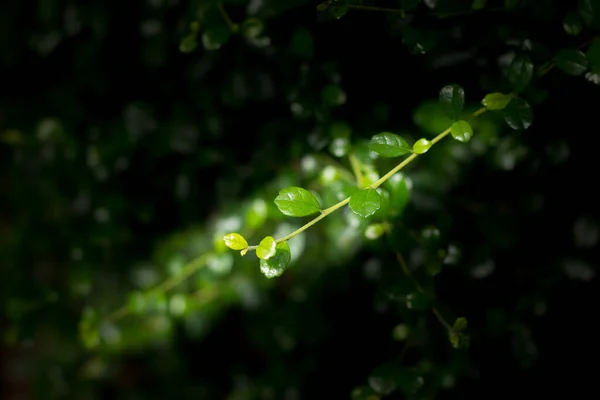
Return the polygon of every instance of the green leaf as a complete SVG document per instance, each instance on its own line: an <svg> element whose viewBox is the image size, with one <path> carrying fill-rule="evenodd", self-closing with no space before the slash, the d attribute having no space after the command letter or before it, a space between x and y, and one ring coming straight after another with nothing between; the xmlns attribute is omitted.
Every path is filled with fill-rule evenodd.
<svg viewBox="0 0 600 400"><path fill-rule="evenodd" d="M565 17L563 21L563 27L566 33L573 36L577 36L581 32L583 23L580 16L577 12L571 11Z"/></svg>
<svg viewBox="0 0 600 400"><path fill-rule="evenodd" d="M189 53L196 49L196 48L198 44L197 40L196 35L195 33L192 33L183 38L180 43L179 48L181 52L185 53Z"/></svg>
<svg viewBox="0 0 600 400"><path fill-rule="evenodd" d="M466 335L460 332L452 331L449 334L449 340L452 346L456 349L465 349L469 347L470 342L470 338Z"/></svg>
<svg viewBox="0 0 600 400"><path fill-rule="evenodd" d="M308 191L304 188L292 186L280 191L274 202L282 213L288 216L301 217L313 214L321 211L320 205L316 198Z"/></svg>
<svg viewBox="0 0 600 400"><path fill-rule="evenodd" d="M380 398L374 390L367 386L362 386L354 389L351 393L351 400L380 400Z"/></svg>
<svg viewBox="0 0 600 400"><path fill-rule="evenodd" d="M439 99L440 103L444 106L449 117L454 120L458 118L460 113L463 109L465 101L465 96L464 89L460 86L456 84L452 84L446 86L442 88L439 94Z"/></svg>
<svg viewBox="0 0 600 400"><path fill-rule="evenodd" d="M588 66L588 62L586 56L581 52L575 49L566 49L559 51L555 57L556 66L566 73L570 75L576 76L581 75L586 71Z"/></svg>
<svg viewBox="0 0 600 400"><path fill-rule="evenodd" d="M430 141L424 138L420 138L413 146L413 152L417 154L423 154L427 152L431 146L432 145Z"/></svg>
<svg viewBox="0 0 600 400"><path fill-rule="evenodd" d="M512 61L509 67L508 72L508 79L511 86L513 90L517 93L521 92L530 82L533 77L534 66L529 57L525 55L517 55Z"/></svg>
<svg viewBox="0 0 600 400"><path fill-rule="evenodd" d="M367 227L364 233L365 238L369 240L375 240L382 236L385 232L386 230L386 224L384 223L378 223L376 224L372 224L368 226Z"/></svg>
<svg viewBox="0 0 600 400"><path fill-rule="evenodd" d="M275 239L271 236L266 236L260 243L256 249L256 253L258 258L262 260L267 260L275 255L276 251L276 244Z"/></svg>
<svg viewBox="0 0 600 400"><path fill-rule="evenodd" d="M471 8L474 10L479 10L484 8L486 4L487 0L474 0L472 3Z"/></svg>
<svg viewBox="0 0 600 400"><path fill-rule="evenodd" d="M471 125L466 121L462 120L460 121L456 121L451 127L451 134L454 139L460 142L468 142L473 135L473 131Z"/></svg>
<svg viewBox="0 0 600 400"><path fill-rule="evenodd" d="M419 310L426 310L431 308L431 302L427 296L421 293L417 292L413 292L406 295L406 305L408 309Z"/></svg>
<svg viewBox="0 0 600 400"><path fill-rule="evenodd" d="M293 54L297 55L302 58L306 59L310 59L313 57L314 47L314 41L310 31L304 28L298 28L292 36L290 46L290 50Z"/></svg>
<svg viewBox="0 0 600 400"><path fill-rule="evenodd" d="M317 5L317 10L320 11L325 11L330 5L330 1L326 1Z"/></svg>
<svg viewBox="0 0 600 400"><path fill-rule="evenodd" d="M512 128L516 130L521 130L529 128L533 120L533 114L531 108L528 103L524 100L520 98L514 98L503 111L505 122Z"/></svg>
<svg viewBox="0 0 600 400"><path fill-rule="evenodd" d="M397 389L397 385L395 381L395 373L397 372L398 368L392 364L386 364L379 366L373 370L368 379L369 386L376 392L382 395L386 396L390 394Z"/></svg>
<svg viewBox="0 0 600 400"><path fill-rule="evenodd" d="M448 117L444 106L438 101L425 101L420 104L413 114L413 120L415 124L425 132L431 134L436 135L443 131L452 124L453 120Z"/></svg>
<svg viewBox="0 0 600 400"><path fill-rule="evenodd" d="M340 86L333 84L328 84L322 91L321 95L323 103L331 107L343 105L346 101L346 93L342 90Z"/></svg>
<svg viewBox="0 0 600 400"><path fill-rule="evenodd" d="M263 21L257 18L250 17L243 22L241 26L241 30L244 36L251 38L256 38L260 36L264 29L264 25Z"/></svg>
<svg viewBox="0 0 600 400"><path fill-rule="evenodd" d="M263 274L269 279L273 278L278 277L283 273L286 267L289 263L291 259L291 254L289 246L286 241L281 243L277 244L275 250L275 254L271 257L267 259L260 259L260 269Z"/></svg>
<svg viewBox="0 0 600 400"><path fill-rule="evenodd" d="M380 197L380 207L374 215L374 217L384 219L389 216L388 215L390 203L390 192L383 188L379 186L376 190Z"/></svg>
<svg viewBox="0 0 600 400"><path fill-rule="evenodd" d="M248 247L248 244L245 238L241 235L237 233L230 233L225 235L224 235L223 239L227 247L233 250L242 250Z"/></svg>
<svg viewBox="0 0 600 400"><path fill-rule="evenodd" d="M367 218L374 214L380 207L381 200L380 196L375 189L367 189L363 190L360 190L354 193L350 198L349 206L352 211L356 214L364 218Z"/></svg>
<svg viewBox="0 0 600 400"><path fill-rule="evenodd" d="M600 72L600 40L596 39L587 50L586 55L587 59L589 63L591 72L598 73Z"/></svg>
<svg viewBox="0 0 600 400"><path fill-rule="evenodd" d="M464 317L460 317L455 320L455 321L452 329L456 332L461 332L466 330L468 325L467 319Z"/></svg>
<svg viewBox="0 0 600 400"><path fill-rule="evenodd" d="M384 132L373 136L369 144L370 149L382 157L390 158L404 155L411 152L408 142L398 135L388 132Z"/></svg>
<svg viewBox="0 0 600 400"><path fill-rule="evenodd" d="M204 46L206 50L217 50L229 40L231 36L231 31L229 27L225 25L219 25L208 28L203 34L202 37L202 41Z"/></svg>
<svg viewBox="0 0 600 400"><path fill-rule="evenodd" d="M341 19L348 11L349 10L348 7L342 6L337 6L332 9L332 15L337 19Z"/></svg>
<svg viewBox="0 0 600 400"><path fill-rule="evenodd" d="M388 189L390 193L390 213L392 216L396 216L400 214L408 204L410 200L410 192L412 188L412 181L402 173L400 172L390 177L383 186Z"/></svg>
<svg viewBox="0 0 600 400"><path fill-rule="evenodd" d="M578 0L578 11L581 17L586 24L593 27L596 27L600 21L600 1L596 0Z"/></svg>
<svg viewBox="0 0 600 400"><path fill-rule="evenodd" d="M512 96L497 92L491 93L485 96L481 103L490 110L501 110L505 108L512 98Z"/></svg>
<svg viewBox="0 0 600 400"><path fill-rule="evenodd" d="M402 9L406 11L410 11L416 9L419 4L421 0L400 0L400 2Z"/></svg>

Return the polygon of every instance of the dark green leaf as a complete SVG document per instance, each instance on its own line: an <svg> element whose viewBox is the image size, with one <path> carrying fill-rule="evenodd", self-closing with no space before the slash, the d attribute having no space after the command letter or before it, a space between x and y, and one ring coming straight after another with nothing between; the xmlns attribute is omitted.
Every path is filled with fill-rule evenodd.
<svg viewBox="0 0 600 400"><path fill-rule="evenodd" d="M419 4L421 0L400 0L400 3L403 10L408 11L416 9Z"/></svg>
<svg viewBox="0 0 600 400"><path fill-rule="evenodd" d="M469 347L470 341L470 337L460 332L452 331L449 334L449 339L452 346L456 349L465 349Z"/></svg>
<svg viewBox="0 0 600 400"><path fill-rule="evenodd" d="M472 3L471 8L474 10L479 10L484 8L487 2L487 0L474 0Z"/></svg>
<svg viewBox="0 0 600 400"><path fill-rule="evenodd" d="M556 66L562 70L567 74L576 76L578 75L582 75L587 69L588 64L586 56L581 52L575 49L566 49L559 51L555 57Z"/></svg>
<svg viewBox="0 0 600 400"><path fill-rule="evenodd" d="M260 269L263 274L268 278L272 278L280 276L284 271L286 267L289 263L291 259L291 254L289 246L286 241L281 243L277 244L275 250L275 254L271 257L267 259L260 259Z"/></svg>
<svg viewBox="0 0 600 400"><path fill-rule="evenodd" d="M459 115L463 109L465 101L465 96L464 89L460 86L456 84L452 84L446 86L442 88L439 94L439 98L440 102L445 108L448 115L452 119L457 119Z"/></svg>
<svg viewBox="0 0 600 400"><path fill-rule="evenodd" d="M313 38L311 34L308 30L304 28L300 28L295 31L292 37L290 47L290 51L294 54L305 59L311 59L313 55L314 47Z"/></svg>
<svg viewBox="0 0 600 400"><path fill-rule="evenodd" d="M533 120L533 114L531 108L528 103L524 100L520 98L514 98L503 111L504 118L507 124L512 128L516 130L521 130L529 128Z"/></svg>
<svg viewBox="0 0 600 400"><path fill-rule="evenodd" d="M407 24L403 30L402 37L402 41L412 54L427 54L437 43L437 38L435 32L431 31L416 29Z"/></svg>
<svg viewBox="0 0 600 400"><path fill-rule="evenodd" d="M217 50L229 40L231 36L231 31L229 27L225 25L216 25L206 30L202 36L202 41L205 49L210 50Z"/></svg>
<svg viewBox="0 0 600 400"><path fill-rule="evenodd" d="M578 11L581 17L586 24L590 26L594 27L598 25L600 21L600 1L596 0L578 0Z"/></svg>
<svg viewBox="0 0 600 400"><path fill-rule="evenodd" d="M395 134L388 132L384 132L373 136L369 144L370 149L381 156L389 158L401 156L411 152L410 146L406 140Z"/></svg>
<svg viewBox="0 0 600 400"><path fill-rule="evenodd" d="M413 152L417 154L423 154L427 152L431 146L431 142L424 138L420 138L422 139L417 140L413 146Z"/></svg>
<svg viewBox="0 0 600 400"><path fill-rule="evenodd" d="M274 202L282 213L289 216L301 217L320 212L320 206L317 200L310 192L303 188L293 186L281 190L275 199Z"/></svg>
<svg viewBox="0 0 600 400"><path fill-rule="evenodd" d="M508 72L508 79L511 86L514 91L518 93L522 91L530 82L533 77L534 66L529 57L525 55L517 55L512 61L509 67Z"/></svg>
<svg viewBox="0 0 600 400"><path fill-rule="evenodd" d="M451 134L454 139L461 142L468 142L473 135L473 131L471 125L466 121L462 120L460 121L456 121L451 127Z"/></svg>
<svg viewBox="0 0 600 400"><path fill-rule="evenodd" d="M363 190L360 190L356 192L351 196L349 204L350 209L356 214L364 218L368 218L372 215L380 208L381 200L380 196L375 189L367 189Z"/></svg>
<svg viewBox="0 0 600 400"><path fill-rule="evenodd" d="M341 19L348 11L349 10L348 7L342 6L337 6L332 9L332 15L337 19Z"/></svg>
<svg viewBox="0 0 600 400"><path fill-rule="evenodd" d="M467 320L465 317L460 317L455 320L455 321L452 329L456 332L461 332L466 330L468 325Z"/></svg>
<svg viewBox="0 0 600 400"><path fill-rule="evenodd" d="M573 36L577 36L581 32L582 28L582 21L580 16L577 12L571 11L565 17L563 21L563 27L566 33Z"/></svg>
<svg viewBox="0 0 600 400"><path fill-rule="evenodd" d="M380 398L374 390L367 386L362 386L354 389L351 394L351 399L354 400L379 400Z"/></svg>
<svg viewBox="0 0 600 400"><path fill-rule="evenodd" d="M244 36L252 38L256 38L260 36L264 28L264 24L261 20L256 18L250 17L245 20L242 24L241 29Z"/></svg>
<svg viewBox="0 0 600 400"><path fill-rule="evenodd" d="M410 179L400 172L399 172L388 179L384 185L384 187L388 189L390 193L390 214L393 216L397 216L404 210L410 199L410 193L412 186Z"/></svg>
<svg viewBox="0 0 600 400"><path fill-rule="evenodd" d="M332 107L342 105L346 102L346 95L344 91L338 85L330 84L325 87L322 92L322 100L324 104Z"/></svg>
<svg viewBox="0 0 600 400"><path fill-rule="evenodd" d="M482 104L490 110L500 110L506 107L512 98L512 96L497 92L491 93L485 96L483 100L482 99Z"/></svg>
<svg viewBox="0 0 600 400"><path fill-rule="evenodd" d="M509 9L513 9L517 8L520 4L520 0L504 0L505 8L511 10Z"/></svg>
<svg viewBox="0 0 600 400"><path fill-rule="evenodd" d="M320 11L325 11L330 5L330 1L326 1L317 5L317 10Z"/></svg>
<svg viewBox="0 0 600 400"><path fill-rule="evenodd" d="M431 302L427 296L419 292L413 292L406 295L406 305L408 309L421 310L426 310L431 308Z"/></svg>
<svg viewBox="0 0 600 400"><path fill-rule="evenodd" d="M256 249L256 253L258 258L262 260L267 260L275 255L276 249L276 245L275 239L271 236L266 236L260 243Z"/></svg>
<svg viewBox="0 0 600 400"><path fill-rule="evenodd" d="M424 385L424 380L420 373L413 368L407 367L403 367L398 370L395 375L395 380L398 387L405 395L410 395L415 393Z"/></svg>
<svg viewBox="0 0 600 400"><path fill-rule="evenodd" d="M395 374L397 373L398 367L391 364L386 364L378 367L371 373L368 379L369 386L376 392L382 395L386 396L390 394L397 389L397 386Z"/></svg>
<svg viewBox="0 0 600 400"><path fill-rule="evenodd" d="M195 34L190 34L182 39L179 46L180 51L184 53L189 53L196 49L196 48L198 44Z"/></svg>
<svg viewBox="0 0 600 400"><path fill-rule="evenodd" d="M600 40L596 39L590 46L586 52L586 56L589 63L591 72L600 73Z"/></svg>
<svg viewBox="0 0 600 400"><path fill-rule="evenodd" d="M389 208L390 204L390 192L380 187L376 189L376 190L380 197L380 205L379 209L375 212L374 217L383 219L388 217Z"/></svg>

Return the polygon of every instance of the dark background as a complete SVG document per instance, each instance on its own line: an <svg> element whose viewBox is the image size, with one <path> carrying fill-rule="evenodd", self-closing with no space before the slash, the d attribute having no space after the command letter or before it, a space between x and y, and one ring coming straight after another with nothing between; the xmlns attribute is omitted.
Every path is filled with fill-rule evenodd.
<svg viewBox="0 0 600 400"><path fill-rule="evenodd" d="M109 372L91 379L84 373L90 353L79 344L77 328L84 305L99 303L102 281L110 286L107 310L122 303L131 289L127 280L133 267L150 257L168 236L202 224L229 206L245 200L314 149L308 137L334 119L347 121L353 127L353 139L367 139L381 131L420 131L413 123L414 110L426 100L436 100L440 87L452 82L463 86L471 105L491 91L507 91L496 59L513 48L511 40L532 42L531 59L539 66L559 50L588 42L596 32L588 28L575 38L564 33L561 19L576 7L560 2L525 2L515 10L501 10L502 2L488 2L491 10L440 19L422 3L407 22L394 14L353 10L339 20L316 10L314 1L268 2L257 13L272 44L260 49L238 34L216 51L180 52L179 45L202 2L97 2L84 3L49 0L36 2L5 1L0 8L0 200L0 286L3 375L0 398L228 398L242 374L252 387L274 387L272 395L259 389L243 398L346 398L354 387L366 384L369 374L378 365L401 354L402 344L392 340L390 330L403 319L393 312L375 313L376 283L364 277L363 265L374 256L385 264L394 263L394 254L367 246L349 258L314 256L323 272L287 273L264 289L266 303L250 311L236 304L214 309L215 320L204 337L194 337L177 321L165 347L143 344L136 350L96 350ZM461 164L448 183L436 171L446 170L450 152L433 150L406 169L431 173L434 189L419 184L401 222L416 231L429 224L444 226L441 240L462 245L461 263L445 269L435 279L435 292L443 313L468 317L471 347L461 353L455 386L436 395L441 399L594 393L595 311L598 227L594 139L599 87L582 76L571 77L556 68L532 84L549 95L534 107L534 123L527 131L513 131L496 118L500 138L483 153ZM454 351L434 317L424 312L428 345L408 349L401 363L416 366L425 356L436 366L452 365ZM437 45L426 54L413 54L401 35L406 23L437 35ZM267 332L278 320L297 330L297 345L288 353L270 345ZM323 110L319 93L338 73L348 101L336 110ZM300 27L310 32L315 46L311 57L295 54L291 39ZM310 286L309 300L298 305L289 299L290 287L297 283ZM233 21L242 21L248 16L244 1L224 3ZM294 92L314 115L295 119L290 108ZM497 160L521 147L527 151L511 168L503 169ZM492 260L494 272L482 279L472 278L471 269ZM60 125L44 140L38 124L45 118L54 118ZM88 296L75 297L73 287L80 277L93 286ZM436 69L441 59L468 50L466 60ZM141 25L149 20L161 22L160 33L144 36ZM58 37L56 47L44 53L35 43ZM176 195L180 176L188 177L188 196ZM572 278L573 262L584 263L582 279ZM109 223L98 223L99 208L110 211ZM419 206L419 199L438 198L435 207ZM206 18L206 26L223 22L212 14ZM100 163L93 164L92 147L98 152ZM387 110L387 118L377 117L377 108ZM67 21L73 12L80 25Z"/></svg>

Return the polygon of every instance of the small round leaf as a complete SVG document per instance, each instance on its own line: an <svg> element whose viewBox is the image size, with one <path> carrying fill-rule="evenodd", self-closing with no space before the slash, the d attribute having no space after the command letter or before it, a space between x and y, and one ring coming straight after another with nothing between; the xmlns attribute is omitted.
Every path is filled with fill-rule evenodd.
<svg viewBox="0 0 600 400"><path fill-rule="evenodd" d="M566 73L570 75L576 76L581 75L587 70L588 66L588 61L585 55L581 52L575 49L565 49L558 52L555 58L556 66Z"/></svg>
<svg viewBox="0 0 600 400"><path fill-rule="evenodd" d="M373 136L369 144L369 148L376 153L383 157L389 158L401 156L411 152L408 142L398 135L388 132L384 132Z"/></svg>
<svg viewBox="0 0 600 400"><path fill-rule="evenodd" d="M457 332L461 332L466 330L468 325L467 320L465 317L460 317L455 320L455 321L452 329Z"/></svg>
<svg viewBox="0 0 600 400"><path fill-rule="evenodd" d="M483 105L490 110L500 110L506 107L512 98L512 96L497 92L486 95L482 101Z"/></svg>
<svg viewBox="0 0 600 400"><path fill-rule="evenodd" d="M590 66L591 71L596 73L600 72L600 40L595 40L590 46L586 52L586 56Z"/></svg>
<svg viewBox="0 0 600 400"><path fill-rule="evenodd" d="M413 146L413 152L417 154L423 154L427 152L431 146L431 142L424 138L420 138Z"/></svg>
<svg viewBox="0 0 600 400"><path fill-rule="evenodd" d="M258 258L262 260L267 260L275 255L276 251L276 244L275 239L271 236L266 236L260 243L256 249L256 253Z"/></svg>
<svg viewBox="0 0 600 400"><path fill-rule="evenodd" d="M508 79L510 84L514 91L518 93L522 91L530 82L533 77L534 67L533 63L528 56L522 55L517 55L512 61L509 67L508 74Z"/></svg>
<svg viewBox="0 0 600 400"><path fill-rule="evenodd" d="M460 86L456 84L452 84L446 86L442 88L439 94L439 98L440 102L445 108L448 115L451 119L457 119L460 113L463 109L465 101L465 96L464 89Z"/></svg>
<svg viewBox="0 0 600 400"><path fill-rule="evenodd" d="M229 233L224 236L223 239L227 247L233 250L240 250L244 249L248 247L248 244L245 238L241 235L237 233Z"/></svg>
<svg viewBox="0 0 600 400"><path fill-rule="evenodd" d="M316 198L308 191L304 188L292 186L281 190L275 199L274 202L282 213L288 216L301 217L320 212L320 205Z"/></svg>
<svg viewBox="0 0 600 400"><path fill-rule="evenodd" d="M278 277L284 272L285 268L289 263L291 259L291 254L289 246L287 242L283 242L276 245L275 252L273 256L267 259L260 259L260 269L263 274L269 279L273 278Z"/></svg>
<svg viewBox="0 0 600 400"><path fill-rule="evenodd" d="M570 11L565 17L563 21L563 27L566 33L573 36L577 36L581 32L583 23L579 14L574 11Z"/></svg>
<svg viewBox="0 0 600 400"><path fill-rule="evenodd" d="M380 207L381 199L379 195L376 190L372 189L366 189L364 190L360 190L354 193L350 198L349 206L352 211L356 214L364 218L367 218L374 214Z"/></svg>
<svg viewBox="0 0 600 400"><path fill-rule="evenodd" d="M533 114L531 108L528 103L524 100L520 98L514 98L509 104L503 111L505 121L510 127L516 130L523 130L529 128L533 120Z"/></svg>
<svg viewBox="0 0 600 400"><path fill-rule="evenodd" d="M367 227L364 233L365 238L369 240L375 240L382 236L385 232L386 228L385 224L381 223L377 223L379 224L372 224L368 226Z"/></svg>
<svg viewBox="0 0 600 400"><path fill-rule="evenodd" d="M456 121L451 127L451 134L454 139L460 142L468 142L473 135L473 131L471 125L466 121L462 120L460 121Z"/></svg>

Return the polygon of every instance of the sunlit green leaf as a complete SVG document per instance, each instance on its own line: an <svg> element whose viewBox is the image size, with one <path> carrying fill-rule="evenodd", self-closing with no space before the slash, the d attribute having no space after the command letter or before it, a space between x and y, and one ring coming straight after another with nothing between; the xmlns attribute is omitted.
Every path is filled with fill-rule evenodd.
<svg viewBox="0 0 600 400"><path fill-rule="evenodd" d="M507 124L512 128L516 130L521 130L529 128L529 127L533 121L533 113L528 103L524 100L520 98L514 98L503 111L504 118Z"/></svg>
<svg viewBox="0 0 600 400"><path fill-rule="evenodd" d="M513 90L517 93L521 92L530 82L533 77L534 66L529 57L525 55L517 55L512 61L509 67L508 72L508 79L511 86Z"/></svg>
<svg viewBox="0 0 600 400"><path fill-rule="evenodd" d="M482 104L490 110L500 110L506 107L512 98L512 96L497 92L491 93L485 96L483 100L482 99Z"/></svg>
<svg viewBox="0 0 600 400"><path fill-rule="evenodd" d="M248 247L248 244L245 238L241 235L237 233L229 233L224 236L223 239L227 247L234 250L242 250Z"/></svg>
<svg viewBox="0 0 600 400"><path fill-rule="evenodd" d="M473 131L471 125L466 121L462 120L460 121L456 121L451 127L451 134L454 139L461 142L468 142L473 135Z"/></svg>
<svg viewBox="0 0 600 400"><path fill-rule="evenodd" d="M588 65L588 61L585 55L581 52L575 49L565 49L560 51L559 51L555 57L556 66L566 73L573 76L582 75L587 69Z"/></svg>
<svg viewBox="0 0 600 400"><path fill-rule="evenodd" d="M262 260L267 260L275 255L276 249L276 244L275 239L271 236L266 236L260 243L256 249L256 253L258 258Z"/></svg>
<svg viewBox="0 0 600 400"><path fill-rule="evenodd" d="M274 201L280 211L285 215L297 217L301 217L320 212L320 205L316 198L308 191L304 188L292 186L281 190Z"/></svg>
<svg viewBox="0 0 600 400"><path fill-rule="evenodd" d="M449 117L453 119L457 119L463 109L465 101L465 96L464 89L460 86L456 84L452 84L444 87L440 90L439 97L440 103L444 106Z"/></svg>
<svg viewBox="0 0 600 400"><path fill-rule="evenodd" d="M364 218L367 218L374 214L380 207L381 200L380 196L375 189L367 189L363 190L360 190L356 192L351 196L349 204L350 209L356 214Z"/></svg>
<svg viewBox="0 0 600 400"><path fill-rule="evenodd" d="M384 132L373 136L369 144L369 148L376 153L383 157L391 158L392 157L397 157L411 152L410 145L401 137L395 134L388 132Z"/></svg>
<svg viewBox="0 0 600 400"><path fill-rule="evenodd" d="M284 271L286 267L289 263L291 259L291 254L289 246L286 241L281 243L277 244L275 248L275 254L271 257L267 259L260 259L260 269L263 274L268 278L274 278L280 276Z"/></svg>
<svg viewBox="0 0 600 400"><path fill-rule="evenodd" d="M414 143L413 148L413 152L417 154L423 154L427 152L431 146L431 142L425 138L421 138Z"/></svg>

